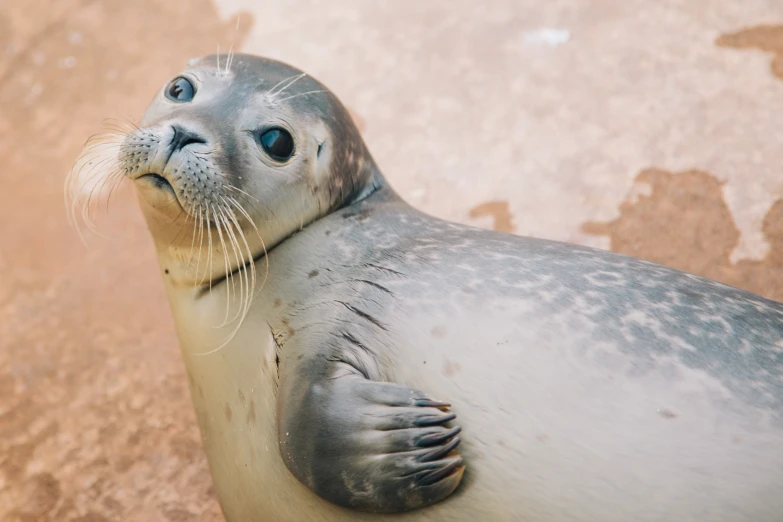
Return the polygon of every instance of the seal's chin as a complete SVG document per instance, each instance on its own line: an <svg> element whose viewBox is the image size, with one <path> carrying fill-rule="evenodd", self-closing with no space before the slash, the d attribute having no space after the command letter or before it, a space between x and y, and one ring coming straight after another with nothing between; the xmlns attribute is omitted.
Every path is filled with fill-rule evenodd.
<svg viewBox="0 0 783 522"><path fill-rule="evenodd" d="M153 172L147 172L132 178L132 180L137 189L137 193L146 206L154 210L158 216L166 216L170 219L180 216L184 210L178 197L177 192L168 179L160 174Z"/></svg>

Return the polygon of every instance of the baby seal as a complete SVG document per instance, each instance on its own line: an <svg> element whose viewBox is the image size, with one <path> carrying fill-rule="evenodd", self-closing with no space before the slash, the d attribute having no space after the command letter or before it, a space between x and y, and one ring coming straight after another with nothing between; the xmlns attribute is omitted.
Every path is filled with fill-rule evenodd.
<svg viewBox="0 0 783 522"><path fill-rule="evenodd" d="M190 380L193 399L219 501L229 521L315 521L378 520L399 512L404 520L497 521L780 521L783 501L783 305L731 287L662 266L595 249L477 229L436 219L407 205L386 182L342 103L326 87L299 70L269 59L239 54L198 58L160 90L138 128L124 137L117 160L120 171L133 182L154 242Z"/></svg>

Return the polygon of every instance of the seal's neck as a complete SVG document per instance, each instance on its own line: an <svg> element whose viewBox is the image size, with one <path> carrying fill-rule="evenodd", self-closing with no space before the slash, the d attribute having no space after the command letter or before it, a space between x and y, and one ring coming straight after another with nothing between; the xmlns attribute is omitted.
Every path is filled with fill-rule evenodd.
<svg viewBox="0 0 783 522"><path fill-rule="evenodd" d="M252 263L256 263L291 236L336 211L359 203L374 195L383 194L384 199L401 200L377 167L373 163L350 193L319 213L312 211L319 205L302 198L291 203L302 208L286 208L289 219L284 219L282 213L277 213L278 219L256 224L243 223L242 237L235 231L219 230L213 226L202 228L180 218L174 221L153 215L150 209L145 208L145 200L141 197L141 203L156 246L160 268L167 285L186 290L192 290L196 297L224 282L228 277L239 277L238 272Z"/></svg>

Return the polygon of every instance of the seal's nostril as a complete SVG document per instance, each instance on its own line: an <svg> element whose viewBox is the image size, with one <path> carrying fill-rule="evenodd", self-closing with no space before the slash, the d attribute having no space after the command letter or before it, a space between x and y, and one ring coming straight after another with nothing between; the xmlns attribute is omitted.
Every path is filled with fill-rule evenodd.
<svg viewBox="0 0 783 522"><path fill-rule="evenodd" d="M207 140L195 132L183 128L177 125L171 125L174 132L171 143L171 150L174 152L182 149L189 145L196 144L203 144L207 143Z"/></svg>

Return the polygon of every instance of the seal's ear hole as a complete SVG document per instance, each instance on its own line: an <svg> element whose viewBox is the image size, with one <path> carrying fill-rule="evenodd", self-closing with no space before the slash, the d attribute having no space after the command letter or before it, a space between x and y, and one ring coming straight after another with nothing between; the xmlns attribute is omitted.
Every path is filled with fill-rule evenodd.
<svg viewBox="0 0 783 522"><path fill-rule="evenodd" d="M318 142L315 165L316 165L316 175L320 178L325 178L328 176L330 159L330 149L326 140Z"/></svg>

